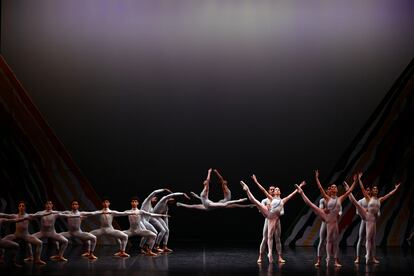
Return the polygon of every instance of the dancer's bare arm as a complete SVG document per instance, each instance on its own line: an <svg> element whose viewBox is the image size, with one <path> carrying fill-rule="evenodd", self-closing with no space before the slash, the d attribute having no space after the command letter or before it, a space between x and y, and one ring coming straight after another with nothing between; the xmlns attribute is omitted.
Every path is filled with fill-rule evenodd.
<svg viewBox="0 0 414 276"><path fill-rule="evenodd" d="M381 203L387 199L397 191L401 183L402 182L398 182L395 184L395 188L387 194L384 196L379 198L379 200Z"/></svg>
<svg viewBox="0 0 414 276"><path fill-rule="evenodd" d="M358 182L360 186L362 192L364 196L367 201L368 203L370 199L370 197L366 190L365 189L361 179L362 175L362 172L359 172L357 175ZM354 176L354 181L355 179L355 174Z"/></svg>
<svg viewBox="0 0 414 276"><path fill-rule="evenodd" d="M258 182L257 178L253 173L252 178L253 180L259 188L265 195L269 200L272 200L273 198L262 185Z"/></svg>
<svg viewBox="0 0 414 276"><path fill-rule="evenodd" d="M339 197L339 199L341 203L342 205L342 203L347 196L348 198L348 194L349 196L354 188L355 188L356 184L356 179L354 175L354 180L351 186L350 188L349 186L349 190L348 188L345 193Z"/></svg>
<svg viewBox="0 0 414 276"><path fill-rule="evenodd" d="M282 203L284 204L294 196L298 191L296 188L293 192L284 198L282 199ZM307 184L305 183L307 182L303 181L299 184L299 188L300 186L301 188L305 185Z"/></svg>
<svg viewBox="0 0 414 276"><path fill-rule="evenodd" d="M327 203L329 199L329 197L326 193L321 184L319 178L319 170L315 170L315 180L319 189L320 190L323 197L326 201Z"/></svg>

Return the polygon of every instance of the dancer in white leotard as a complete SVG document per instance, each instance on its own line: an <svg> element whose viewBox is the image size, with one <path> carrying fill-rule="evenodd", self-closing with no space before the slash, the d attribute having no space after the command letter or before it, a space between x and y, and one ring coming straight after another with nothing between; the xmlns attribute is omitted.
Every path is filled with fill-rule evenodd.
<svg viewBox="0 0 414 276"><path fill-rule="evenodd" d="M354 262L355 264L359 264L360 260L361 250L362 246L362 242L365 241L366 235L366 222L362 215L359 214L358 207L356 210L356 214L360 216L361 220L361 221L358 234L358 239L356 247L356 258ZM365 209L369 208L368 207L368 203L365 197L361 198L363 199L358 200L358 204ZM371 191L369 187L368 188L367 186L366 191L370 197L371 195ZM352 197L353 197L352 193L351 192L350 196L352 195Z"/></svg>
<svg viewBox="0 0 414 276"><path fill-rule="evenodd" d="M165 192L172 193L169 189L165 188L161 189L158 189L154 191L149 195L145 199L142 203L140 210L150 213L153 213L153 206L155 206L158 201L158 197L156 195L160 193ZM158 232L156 228L149 222L151 216L144 214L141 215L142 219L142 223L145 228L145 229L149 230L155 234L156 235L158 235ZM141 253L146 254L148 251L149 245L148 241L146 237L142 237L140 243ZM153 249L156 249L156 253L160 253L164 251L158 247L153 246Z"/></svg>
<svg viewBox="0 0 414 276"><path fill-rule="evenodd" d="M267 198L271 201L270 206L266 206L257 200L250 191L247 185L242 181L240 181L244 191L246 191L248 197L251 202L256 205L256 206L262 214L264 216L268 219L268 231L267 235L268 239L267 241L268 245L268 255L269 263L273 263L273 237L276 231L276 227L280 218L281 213L286 202L294 196L297 192L296 190L283 199L280 198L280 189L275 188L274 197L265 190L258 182L255 175L251 176L255 182L258 186L265 194ZM282 257L281 253L279 253L278 262L283 264L285 261ZM306 184L303 180L299 186L301 187Z"/></svg>
<svg viewBox="0 0 414 276"><path fill-rule="evenodd" d="M201 200L202 204L189 204L177 203L177 207L182 207L207 211L213 210L221 208L249 208L253 205L243 205L238 203L246 202L247 198L240 199L236 200L231 200L231 193L228 188L227 183L218 172L216 169L215 171L219 178L222 186L224 197L223 199L217 202L214 202L209 199L209 186L212 169L211 167L208 171L207 177L203 183L204 188L200 194L200 196L192 192L191 193L193 196Z"/></svg>
<svg viewBox="0 0 414 276"><path fill-rule="evenodd" d="M350 190L346 192L342 195L338 197L337 194L338 190L335 184L330 184L330 195L327 194L323 188L319 180L319 172L317 169L315 172L315 179L318 186L326 202L327 202L325 210L322 210L317 206L311 202L300 187L296 185L298 191L307 205L313 210L315 214L319 216L326 224L327 235L326 244L326 251L327 255L326 262L328 266L330 259L334 258L334 264L336 268L342 266L339 261L338 255L339 247L339 239L338 241L339 234L338 221L342 203L348 195L355 187L355 183L351 186Z"/></svg>
<svg viewBox="0 0 414 276"><path fill-rule="evenodd" d="M354 181L353 186L358 179L358 181L360 186L366 200L368 203L366 210L363 206L358 203L351 193L349 197L351 201L357 209L362 218L366 221L366 264L373 263L379 264L379 260L375 257L376 243L375 241L376 237L376 222L380 209L381 203L384 201L397 191L401 183L402 182L397 182L394 189L384 196L379 198L378 197L378 187L374 185L371 189L371 195L368 194L363 185L361 178L363 173L358 173L358 175L354 175ZM344 183L345 187L347 187L346 181Z"/></svg>
<svg viewBox="0 0 414 276"><path fill-rule="evenodd" d="M142 221L141 216L146 215L152 217L165 217L168 215L151 213L137 209L139 202L138 197L133 197L130 202L132 209L128 211L135 213L128 216L130 225L129 229L122 232L128 235L128 238L135 236L140 236L147 239L148 243L148 247L146 249L146 255L151 256L157 256L157 254L152 252L155 242L157 235L151 231L146 229Z"/></svg>
<svg viewBox="0 0 414 276"><path fill-rule="evenodd" d="M176 192L167 195L161 198L153 208L153 213L165 215L162 217L151 217L150 222L158 231L156 242L157 250L162 249L162 252L172 252L172 250L167 247L169 237L170 229L169 231L168 210L168 203L175 203L175 197L179 196L183 196L190 200L188 195L184 193L180 192ZM162 248L159 247L162 243Z"/></svg>
<svg viewBox="0 0 414 276"><path fill-rule="evenodd" d="M92 260L97 259L97 258L94 254L97 238L93 234L86 232L81 231L81 220L85 217L102 214L102 211L87 212L85 211L79 211L79 202L76 200L72 200L71 205L71 211L67 213L67 215L61 214L67 218L67 223L68 231L59 233L68 239L72 237L77 238L87 243L87 251L81 255L84 257L86 257Z"/></svg>
<svg viewBox="0 0 414 276"><path fill-rule="evenodd" d="M134 215L134 212L122 212L114 211L109 209L110 203L109 199L104 198L102 202L103 209L101 215L99 216L101 228L91 231L90 233L98 238L99 237L105 235L110 236L120 241L120 250L113 255L121 257L130 257L125 251L128 239L128 235L119 230L113 228L112 222L114 217L121 216Z"/></svg>
<svg viewBox="0 0 414 276"><path fill-rule="evenodd" d="M12 252L12 256L13 264L16 266L20 267L21 266L16 263L16 254L19 249L19 244L11 240L4 239L0 239L0 251L1 249L2 253L0 256L0 263L4 263L3 255L4 257L4 249L11 250ZM11 218L15 216L13 215L0 213L0 230L1 228L2 223L17 223L29 219L29 217L21 218L19 219L15 218Z"/></svg>
<svg viewBox="0 0 414 276"><path fill-rule="evenodd" d="M30 235L28 230L29 224L29 220L25 220L17 223L16 224L15 234L10 234L5 237L4 236L4 240L9 241L13 241L22 240L30 244L35 245L35 252L34 259L32 255L24 260L26 261L34 261L35 264L43 265L47 264L40 258L42 247L42 241L32 235ZM26 205L24 201L20 201L18 204L18 214L12 216L17 219L42 217L42 215L34 214L26 214L25 209L26 211ZM30 249L30 254L32 254ZM47 215L49 214L44 214Z"/></svg>
<svg viewBox="0 0 414 276"><path fill-rule="evenodd" d="M71 216L60 212L53 210L53 204L51 200L47 200L45 204L45 210L38 212L34 214L42 216L40 220L40 231L32 235L39 239L45 238L50 239L58 243L59 247L58 254L50 257L50 259L58 261L67 261L67 259L63 257L64 252L68 244L68 240L62 235L57 233L55 229L55 222L57 218L62 217L66 217ZM32 257L32 252L30 243L28 245L29 249L30 257Z"/></svg>
<svg viewBox="0 0 414 276"><path fill-rule="evenodd" d="M262 236L262 240L260 244L259 252L259 256L257 262L258 264L262 263L263 255L265 254L265 250L267 245L268 237L268 220L265 216L265 221L263 227ZM280 240L281 232L281 227L280 220L278 220L275 232L274 237L276 244L276 249L278 254L281 254L281 244ZM261 201L261 203L269 208L271 202L267 197ZM269 186L268 191L270 195L274 196L275 186ZM284 215L284 211L282 208L280 215ZM255 206L254 203L253 206Z"/></svg>

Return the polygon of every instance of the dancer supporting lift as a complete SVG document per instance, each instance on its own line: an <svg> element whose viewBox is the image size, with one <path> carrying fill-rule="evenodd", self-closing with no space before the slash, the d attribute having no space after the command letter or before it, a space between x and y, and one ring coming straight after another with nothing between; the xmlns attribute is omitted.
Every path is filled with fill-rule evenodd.
<svg viewBox="0 0 414 276"><path fill-rule="evenodd" d="M156 243L156 248L158 252L160 248L164 252L172 252L172 250L167 247L169 235L170 229L169 231L168 214L168 204L169 202L173 203L175 201L174 197L180 196L184 196L188 199L190 199L188 195L184 193L180 192L176 192L167 195L161 198L157 204L153 207L153 213L165 215L162 217L153 217L155 216L150 217L150 223L154 225L154 226L159 232L157 236ZM161 248L158 246L162 243L163 247Z"/></svg>
<svg viewBox="0 0 414 276"><path fill-rule="evenodd" d="M367 210L358 203L351 193L349 197L351 201L357 209L362 218L364 218L366 222L366 264L373 263L377 264L380 262L375 258L376 242L375 244L376 234L376 222L380 209L381 203L387 199L399 189L401 182L397 182L394 189L384 196L379 198L378 197L378 186L373 186L371 190L371 195L368 194L363 185L361 180L362 174L361 171L358 175L354 175L353 179L354 181L353 186L358 181L365 198L368 203ZM346 190L348 186L346 182L344 184Z"/></svg>
<svg viewBox="0 0 414 276"><path fill-rule="evenodd" d="M250 191L247 185L242 181L240 181L244 191L246 191L248 197L251 202L254 203L259 210L268 220L268 235L267 233L268 241L267 239L268 247L268 255L269 263L273 263L273 236L275 233L277 224L280 218L281 213L286 202L294 196L297 192L296 190L281 200L280 195L280 189L275 188L275 195L274 197L265 190L257 181L257 180L254 174L252 177L260 189L264 192L266 196L271 202L269 207L259 202L253 195ZM284 263L285 261L282 257L280 248L278 259L278 263ZM302 181L299 186L301 187L305 185L305 181Z"/></svg>
<svg viewBox="0 0 414 276"><path fill-rule="evenodd" d="M327 194L323 188L319 180L319 172L317 169L315 172L315 179L318 186L326 203L326 209L322 210L317 206L311 202L300 187L296 185L298 191L307 205L313 210L315 214L319 216L326 224L327 235L326 248L327 257L326 260L328 266L330 259L334 258L334 265L337 267L343 266L339 262L338 254L339 244L339 239L338 241L339 234L338 221L342 203L348 195L355 187L355 182L351 187L349 191L347 191L342 195L338 197L337 195L338 191L337 187L334 183L330 185L330 195ZM319 258L315 266L320 267L320 261Z"/></svg>
<svg viewBox="0 0 414 276"><path fill-rule="evenodd" d="M157 256L157 254L152 252L152 249L154 246L157 235L153 232L149 230L145 229L145 227L141 219L141 215L143 214L147 215L151 217L167 217L167 215L161 214L155 214L144 211L137 208L139 203L138 197L133 197L130 202L132 207L129 211L134 213L134 215L128 215L130 226L129 230L122 231L129 236L128 237L136 236L140 236L147 239L149 245L146 249L146 255L153 256Z"/></svg>
<svg viewBox="0 0 414 276"><path fill-rule="evenodd" d="M259 252L259 256L257 262L257 263L261 263L264 254L267 243L268 237L268 220L265 216L265 220L262 233L262 240L260 244ZM278 254L281 254L281 250L279 250L279 248L281 249L281 244L280 239L281 233L281 229L280 218L277 223L275 232L274 237L274 238L276 242L276 249L278 252ZM261 201L261 203L269 208L270 208L270 204L271 202L267 197ZM275 186L269 186L268 193L274 197ZM284 209L282 208L280 215L284 215Z"/></svg>
<svg viewBox="0 0 414 276"><path fill-rule="evenodd" d="M124 257L129 257L129 254L126 253L125 250L128 239L128 235L119 230L114 229L112 223L114 217L121 216L134 215L134 212L122 212L114 211L109 209L110 203L109 199L105 198L102 201L102 205L103 207L102 212L99 218L100 220L101 228L91 231L90 233L98 238L98 237L106 235L114 238L118 241L120 241L120 251L114 254L115 256Z"/></svg>
<svg viewBox="0 0 414 276"><path fill-rule="evenodd" d="M203 210L208 211L221 208L235 208L252 207L252 205L243 205L238 203L246 202L247 198L240 199L236 200L231 200L231 193L227 185L227 180L226 182L216 169L215 171L219 178L222 186L224 197L223 199L217 202L214 202L209 199L209 186L211 175L212 167L208 171L207 177L203 183L204 187L202 191L199 196L191 191L191 193L193 196L201 200L202 204L192 204L192 205L180 203L175 204L178 206L193 209Z"/></svg>
<svg viewBox="0 0 414 276"><path fill-rule="evenodd" d="M365 242L366 234L366 222L362 215L359 212L357 207L356 210L356 214L360 216L361 220L361 221L358 234L358 239L356 249L356 258L354 262L357 265L360 261L361 250L363 239ZM363 199L358 200L358 204L359 204L365 209L369 208L368 207L368 203L365 197L361 198ZM366 191L370 197L371 196L371 192L370 187L366 187ZM351 192L350 196L352 195L352 197L353 197L352 193ZM379 217L380 213L378 213Z"/></svg>
<svg viewBox="0 0 414 276"><path fill-rule="evenodd" d="M59 233L63 236L68 239L71 237L78 238L83 241L87 243L87 251L81 255L83 256L93 260L98 258L94 254L97 238L93 234L86 232L81 231L81 221L83 217L85 217L102 214L102 210L91 212L79 211L79 202L76 200L72 200L71 205L71 211L66 215L64 213L60 215L67 217L67 223L68 231Z"/></svg>

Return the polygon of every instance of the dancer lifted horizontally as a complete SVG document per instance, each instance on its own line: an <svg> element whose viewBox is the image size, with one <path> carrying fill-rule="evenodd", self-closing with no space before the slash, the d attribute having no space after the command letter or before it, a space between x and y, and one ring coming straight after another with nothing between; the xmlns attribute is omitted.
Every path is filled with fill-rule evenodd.
<svg viewBox="0 0 414 276"><path fill-rule="evenodd" d="M326 208L323 210L311 202L300 187L296 185L298 191L307 205L313 210L315 214L319 216L326 224L327 235L326 248L326 252L327 254L326 263L328 266L330 259L334 258L334 263L335 267L341 267L338 256L339 246L339 231L338 222L340 215L339 215L341 208L342 203L344 200L355 187L355 182L351 187L351 188L342 195L338 197L337 195L338 191L337 187L334 183L330 185L330 195L327 194L323 188L319 180L319 172L317 169L315 172L315 179L319 189L320 189L322 195L326 202ZM318 262L314 265L317 267L321 264Z"/></svg>
<svg viewBox="0 0 414 276"><path fill-rule="evenodd" d="M358 173L358 175L354 175L353 179L354 181L353 186L358 181L365 198L368 203L367 210L361 205L359 204L351 193L348 195L351 201L357 209L362 218L366 221L366 264L373 263L378 264L379 262L375 257L375 253L376 245L375 241L376 237L376 223L381 204L384 201L397 191L401 183L402 182L397 182L394 189L384 196L379 198L378 197L378 186L373 186L371 190L371 195L368 194L363 185L361 179L363 173ZM347 182L343 182L346 189L348 188Z"/></svg>
<svg viewBox="0 0 414 276"><path fill-rule="evenodd" d="M203 183L204 187L202 191L199 196L191 191L191 193L193 196L201 200L202 204L196 204L188 205L190 204L177 203L176 206L182 207L201 210L208 211L221 208L241 208L252 207L252 205L243 205L238 203L246 202L247 198L240 199L236 200L231 200L231 193L227 185L227 181L223 178L217 170L214 170L220 180L222 186L224 197L223 199L217 202L214 202L209 199L209 185L211 177L212 167L208 171L207 177Z"/></svg>
<svg viewBox="0 0 414 276"><path fill-rule="evenodd" d="M276 227L280 218L281 213L285 204L286 204L288 200L292 198L297 192L296 190L284 198L283 199L279 196L281 195L280 190L277 186L275 189L274 196L268 193L258 182L255 175L251 176L255 182L258 186L264 193L269 200L271 201L270 206L266 206L257 200L250 191L247 185L242 181L240 181L244 191L246 191L248 197L251 202L254 203L259 210L268 220L268 231L267 235L268 239L267 241L268 245L268 255L269 263L273 263L273 236L276 231ZM278 254L278 263L285 263L285 260L282 258L281 249L280 247ZM301 187L305 185L305 181L302 181L299 186Z"/></svg>

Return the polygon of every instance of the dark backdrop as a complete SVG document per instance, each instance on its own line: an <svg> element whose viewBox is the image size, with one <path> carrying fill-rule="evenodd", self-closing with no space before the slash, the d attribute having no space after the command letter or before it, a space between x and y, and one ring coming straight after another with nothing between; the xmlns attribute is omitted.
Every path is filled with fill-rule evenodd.
<svg viewBox="0 0 414 276"><path fill-rule="evenodd" d="M345 1L244 1L136 0L132 1L84 0L61 1L49 0L3 0L1 10L1 47L2 53L41 111L98 193L112 198L112 208L120 210L128 208L130 196L137 195L143 198L154 189L166 186L175 191L200 191L208 167L219 168L228 179L235 199L244 195L238 182L243 179L253 186L249 178L255 172L263 184L280 185L284 196L293 189L293 184L305 178L311 185L306 189L315 196L316 192L312 176L313 169L320 168L322 180L330 171L344 150L413 56L414 38L412 10L414 4L409 0ZM172 242L185 239L247 239L256 240L260 238L263 218L256 210L221 210L208 213L171 207ZM282 220L284 235L288 232L292 222L304 204L297 198L286 206L286 214ZM212 182L212 200L221 199L219 187ZM256 188L251 188L258 198L264 198ZM126 227L126 220L120 219L121 226Z"/></svg>

